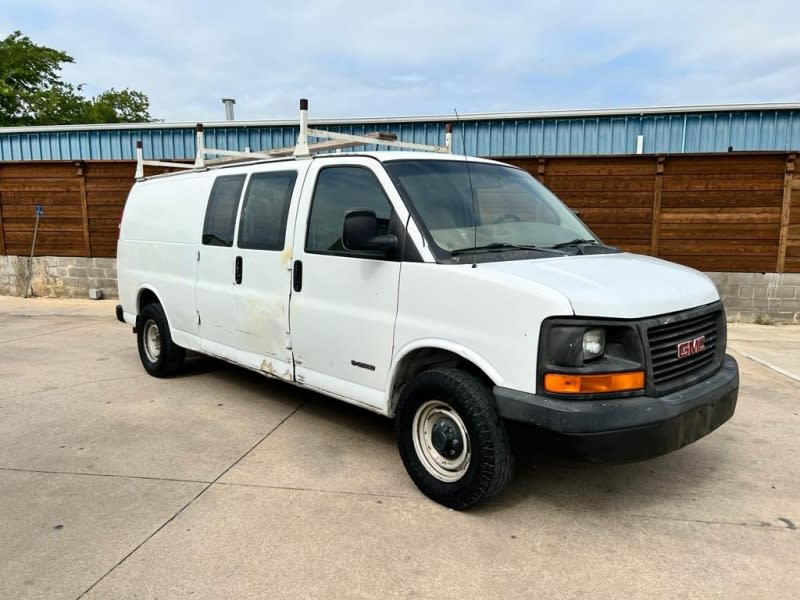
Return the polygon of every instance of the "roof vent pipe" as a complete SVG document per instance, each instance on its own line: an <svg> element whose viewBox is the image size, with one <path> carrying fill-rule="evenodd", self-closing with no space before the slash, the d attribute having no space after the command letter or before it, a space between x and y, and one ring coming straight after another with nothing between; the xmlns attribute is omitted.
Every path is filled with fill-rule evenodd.
<svg viewBox="0 0 800 600"><path fill-rule="evenodd" d="M229 121L234 121L234 105L236 104L236 100L233 98L222 98L222 102L225 106L226 120Z"/></svg>

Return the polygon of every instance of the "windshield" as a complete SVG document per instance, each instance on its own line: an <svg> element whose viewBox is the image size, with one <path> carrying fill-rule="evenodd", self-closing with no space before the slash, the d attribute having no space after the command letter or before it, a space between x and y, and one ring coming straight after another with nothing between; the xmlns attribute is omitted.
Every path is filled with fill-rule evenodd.
<svg viewBox="0 0 800 600"><path fill-rule="evenodd" d="M593 241L597 238L560 200L525 171L514 167L497 164L470 162L468 172L464 161L422 160L399 160L385 163L385 168L411 204L435 243L440 249L452 253L475 247L533 246L543 248L569 243L576 240ZM475 229L473 229L473 193L474 195Z"/></svg>

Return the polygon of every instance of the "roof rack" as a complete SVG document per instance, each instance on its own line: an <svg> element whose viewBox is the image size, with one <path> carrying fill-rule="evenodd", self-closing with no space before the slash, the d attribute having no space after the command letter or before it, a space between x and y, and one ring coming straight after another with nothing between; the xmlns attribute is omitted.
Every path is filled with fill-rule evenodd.
<svg viewBox="0 0 800 600"><path fill-rule="evenodd" d="M300 158L309 157L316 153L329 151L367 144L373 144L404 149L442 153L452 153L452 126L448 123L445 127L445 146L419 144L398 140L396 134L385 132L375 132L362 135L354 135L311 128L308 124L308 99L300 99L300 130L297 143L293 146L263 151L251 152L207 148L204 143L204 128L202 123L196 124L196 155L193 163L182 163L152 160L144 160L142 141L136 141L136 155L137 163L135 178L141 180L144 176L144 166L155 166L193 170L204 169L210 166L247 161L251 161L292 156ZM324 141L309 143L309 138L323 139ZM223 158L206 159L206 156L215 156Z"/></svg>

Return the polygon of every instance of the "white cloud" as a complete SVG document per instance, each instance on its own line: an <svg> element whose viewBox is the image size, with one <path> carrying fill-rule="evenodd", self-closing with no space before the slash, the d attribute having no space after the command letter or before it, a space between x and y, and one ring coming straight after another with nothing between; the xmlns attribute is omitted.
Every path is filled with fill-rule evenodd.
<svg viewBox="0 0 800 600"><path fill-rule="evenodd" d="M626 1L607 3L438 1L407 0L403 3L353 0L291 2L195 1L6 0L0 26L6 30L21 29L39 43L67 50L77 61L64 71L69 81L85 83L90 94L112 87L133 87L150 95L153 115L170 120L203 120L223 118L222 96L237 97L237 119L293 118L299 96L311 98L313 117L398 115L485 111L510 111L626 105L685 104L799 100L796 89L800 43L789 2L735 3L673 1L667 5Z"/></svg>

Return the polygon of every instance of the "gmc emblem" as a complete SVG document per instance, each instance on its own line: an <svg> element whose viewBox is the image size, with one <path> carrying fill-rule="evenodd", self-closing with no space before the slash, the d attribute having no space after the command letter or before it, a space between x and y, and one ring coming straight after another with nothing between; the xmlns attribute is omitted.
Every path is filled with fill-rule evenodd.
<svg viewBox="0 0 800 600"><path fill-rule="evenodd" d="M679 359L685 358L695 354L705 349L705 336L701 336L690 340L684 341L677 344L677 355Z"/></svg>

